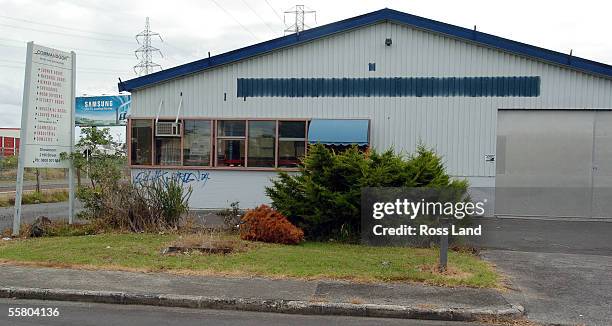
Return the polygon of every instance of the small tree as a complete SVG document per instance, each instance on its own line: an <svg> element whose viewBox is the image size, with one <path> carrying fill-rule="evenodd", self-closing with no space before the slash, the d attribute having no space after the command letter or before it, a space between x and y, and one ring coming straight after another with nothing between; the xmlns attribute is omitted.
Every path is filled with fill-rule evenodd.
<svg viewBox="0 0 612 326"><path fill-rule="evenodd" d="M82 136L76 145L76 151L72 153L62 153L62 158L71 160L74 167L80 174L87 173L90 179L91 187L95 189L98 185L102 186L115 183L122 177L123 169L126 163L126 156L120 143L114 140L111 134L109 128L100 129L95 127L81 129Z"/></svg>
<svg viewBox="0 0 612 326"><path fill-rule="evenodd" d="M459 193L466 193L468 185L464 180L453 180L446 172L442 159L431 150L422 145L418 146L416 153L407 158L390 150L380 153L373 150L366 152L361 151L355 146L339 152L335 152L325 146L318 144L310 147L308 153L301 163L298 174L279 173L278 178L272 181L272 186L265 189L272 202L272 206L288 218L291 222L305 231L307 237L314 239L326 239L333 238L345 241L355 241L360 233L361 215L361 188L366 187L449 187L457 189Z"/></svg>
<svg viewBox="0 0 612 326"><path fill-rule="evenodd" d="M103 193L112 193L117 191L122 174L123 169L126 163L125 153L121 149L120 144L113 139L109 128L100 129L95 127L81 129L82 135L76 145L77 150L71 153L61 153L62 159L70 160L77 172L82 175L85 171L90 177L90 187L79 187L77 193L77 197L83 204L90 217L98 216L103 212L102 197Z"/></svg>

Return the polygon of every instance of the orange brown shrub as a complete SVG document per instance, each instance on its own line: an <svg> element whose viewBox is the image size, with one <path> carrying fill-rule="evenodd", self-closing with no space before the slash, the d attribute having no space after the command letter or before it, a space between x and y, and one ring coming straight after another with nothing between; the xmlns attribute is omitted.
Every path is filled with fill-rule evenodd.
<svg viewBox="0 0 612 326"><path fill-rule="evenodd" d="M297 244L304 240L304 232L287 220L286 216L266 205L260 205L259 207L247 211L241 219L240 232L241 239L245 240L287 244Z"/></svg>

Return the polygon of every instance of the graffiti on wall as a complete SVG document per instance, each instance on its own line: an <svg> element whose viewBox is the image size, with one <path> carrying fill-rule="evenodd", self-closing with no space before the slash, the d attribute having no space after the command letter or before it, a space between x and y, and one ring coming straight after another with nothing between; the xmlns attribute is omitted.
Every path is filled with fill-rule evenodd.
<svg viewBox="0 0 612 326"><path fill-rule="evenodd" d="M144 170L136 173L133 178L133 183L140 184L161 180L165 182L172 180L176 180L180 182L185 186L204 187L208 180L210 180L210 172L206 171L179 171L157 170Z"/></svg>

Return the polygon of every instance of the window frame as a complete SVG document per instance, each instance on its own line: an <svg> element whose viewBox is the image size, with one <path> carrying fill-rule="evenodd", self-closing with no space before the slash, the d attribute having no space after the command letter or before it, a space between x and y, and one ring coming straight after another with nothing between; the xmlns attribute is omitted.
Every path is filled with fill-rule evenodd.
<svg viewBox="0 0 612 326"><path fill-rule="evenodd" d="M299 139L293 138L296 140L289 140L292 139L288 137L282 138L280 136L280 122L291 122L296 121L300 122L303 120L292 120L280 119L276 121L276 154L275 152L276 158L275 167L278 169L296 169L298 168L279 167L280 151L280 142L285 141L289 142L292 141L299 141ZM308 129L310 120L306 120L304 124L304 129L305 127L304 134L304 155L306 155L308 148Z"/></svg>
<svg viewBox="0 0 612 326"><path fill-rule="evenodd" d="M150 118L138 118L134 119L128 118L127 125L126 139L127 149L127 156L129 167L149 168L155 167L154 163L155 155L154 150L155 146L154 142L155 136L155 120ZM140 164L133 164L132 157L132 131L133 123L132 125L133 120L149 120L152 126L151 139L151 156L150 158L151 164L144 165Z"/></svg>
<svg viewBox="0 0 612 326"><path fill-rule="evenodd" d="M221 170L244 171L299 171L298 167L279 167L279 145L281 141L279 134L280 122L287 121L291 121L304 122L305 133L304 144L304 156L308 151L308 128L312 118L264 118L216 117L181 117L179 120L181 124L180 147L180 165L155 165L155 124L156 118L152 117L129 117L127 123L127 135L126 142L128 147L127 154L129 168L146 169L172 169L195 170ZM248 150L249 142L248 138L249 126L249 121L275 121L275 162L274 167L248 167ZM196 166L184 165L185 121L189 120L201 120L210 121L211 125L211 132L210 143L211 153L209 159L209 166ZM151 146L151 165L140 165L132 164L132 146L131 142L132 124L133 120L150 120L153 128ZM217 166L217 141L220 139L240 139L245 141L244 149L245 159L244 166L240 167ZM217 136L219 121L245 121L245 136ZM157 118L160 120L173 120L177 117L169 117L165 116ZM371 143L371 126L368 131L369 147ZM347 120L359 119L362 120L371 120L367 118L352 118Z"/></svg>
<svg viewBox="0 0 612 326"><path fill-rule="evenodd" d="M232 170L237 169L242 169L248 167L247 163L248 159L248 130L249 132L248 124L248 120L244 119L234 118L226 118L224 119L215 119L214 122L215 127L214 142L215 147L213 155L214 157L213 161L214 163L213 167L217 168L230 169ZM235 167L227 166L218 166L218 154L219 140L244 140L244 161L243 166L233 166ZM244 121L245 125L245 129L244 136L218 136L219 124L220 121Z"/></svg>
<svg viewBox="0 0 612 326"><path fill-rule="evenodd" d="M245 121L246 125L245 136L245 167L248 167L248 161L249 157L248 154L249 143L250 133L249 135L250 122L256 121L273 122L275 126L274 151L274 167L254 167L257 168L278 169L278 133L279 119L249 119Z"/></svg>
<svg viewBox="0 0 612 326"><path fill-rule="evenodd" d="M179 120L182 122L181 129L181 167L190 169L194 168L201 169L206 169L214 167L214 158L215 154L213 152L215 148L214 144L216 128L216 120L208 118L190 118L186 119L184 118ZM184 157L185 123L187 120L192 121L208 121L210 124L210 137L209 144L210 148L209 161L209 165L207 166L188 165L184 165Z"/></svg>

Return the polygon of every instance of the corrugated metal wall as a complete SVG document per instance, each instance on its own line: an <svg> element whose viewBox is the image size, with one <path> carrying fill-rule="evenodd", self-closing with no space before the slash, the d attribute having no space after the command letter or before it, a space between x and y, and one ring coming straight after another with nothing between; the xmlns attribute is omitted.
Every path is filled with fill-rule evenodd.
<svg viewBox="0 0 612 326"><path fill-rule="evenodd" d="M485 162L484 155L495 153L497 110L501 108L536 109L585 108L612 108L612 81L487 48L439 35L391 23L381 23L243 61L138 90L133 93L132 117L150 117L156 114L160 99L165 99L161 116L175 116L179 100L179 92L183 93L182 116L188 117L355 118L371 118L372 143L375 148L384 149L392 146L401 151L412 152L419 141L432 146L445 157L449 169L452 175L470 177L495 177L495 163ZM237 78L292 78L443 77L471 77L477 76L539 76L541 81L539 97L309 97L271 97L237 98ZM387 37L392 37L393 46L384 46ZM376 63L376 71L369 71L368 63Z"/></svg>

